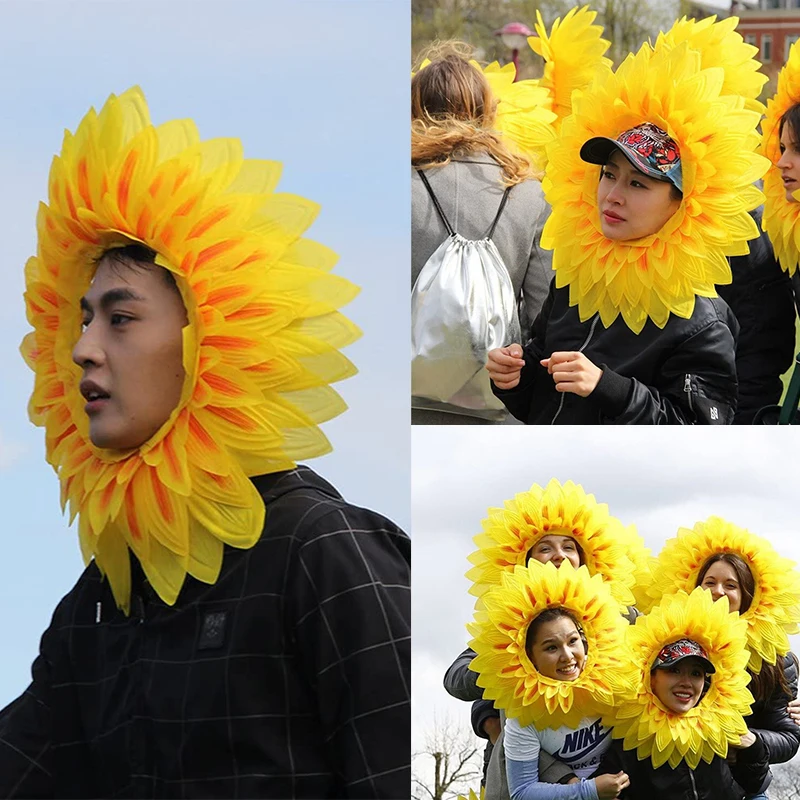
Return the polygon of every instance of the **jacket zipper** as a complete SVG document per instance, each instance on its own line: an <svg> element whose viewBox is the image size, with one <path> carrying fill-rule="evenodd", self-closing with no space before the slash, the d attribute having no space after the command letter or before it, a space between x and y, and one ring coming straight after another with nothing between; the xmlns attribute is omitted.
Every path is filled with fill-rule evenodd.
<svg viewBox="0 0 800 800"><path fill-rule="evenodd" d="M599 315L595 315L591 325L590 330L585 340L578 351L582 353L587 345L588 345L592 337L599 319ZM551 425L555 424L556 420L560 414L562 410L566 395L566 393L562 393L558 408L556 413L551 421Z"/></svg>
<svg viewBox="0 0 800 800"><path fill-rule="evenodd" d="M690 411L693 411L692 399L691 388L691 374L685 374L684 390L687 395L688 402Z"/></svg>
<svg viewBox="0 0 800 800"><path fill-rule="evenodd" d="M689 775L691 783L694 800L699 800L696 787L695 781L693 775L693 771L689 768Z"/></svg>

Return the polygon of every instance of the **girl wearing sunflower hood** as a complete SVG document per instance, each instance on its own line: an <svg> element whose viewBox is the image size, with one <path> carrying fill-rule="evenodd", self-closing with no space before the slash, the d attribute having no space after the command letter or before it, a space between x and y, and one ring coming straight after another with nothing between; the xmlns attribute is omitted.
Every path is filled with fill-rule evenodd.
<svg viewBox="0 0 800 800"><path fill-rule="evenodd" d="M800 747L800 729L797 724L798 712L795 700L797 693L797 658L790 651L788 636L800 631L800 578L793 563L776 552L769 541L719 517L712 517L690 529L680 529L677 536L666 543L654 565L652 582L647 591L652 602L677 591L691 592L696 586L704 589L718 605L723 605L731 615L745 621L748 653L747 673L752 677L748 686L755 700L744 721L764 743L770 763L783 763L793 758Z"/></svg>
<svg viewBox="0 0 800 800"><path fill-rule="evenodd" d="M578 800L616 797L630 783L624 770L600 771L590 778L610 744L609 730L601 724L601 715L621 700L629 680L623 660L625 625L608 584L598 575L591 576L585 565L576 570L567 562L557 569L553 563L541 565L533 559L528 566L502 573L499 585L482 595L482 606L469 628L474 637L471 645L477 654L470 668L479 673L477 683L506 715L504 741L509 792L512 800ZM539 761L542 751L550 754L573 770L577 780L567 785L546 784L539 779Z"/></svg>
<svg viewBox="0 0 800 800"><path fill-rule="evenodd" d="M525 423L637 423L642 424L731 423L737 405L735 346L738 324L726 304L716 296L715 284L732 280L728 257L749 252L747 242L759 233L749 211L760 205L761 193L751 184L765 172L767 161L757 154L759 112L748 109L734 77L750 65L724 63L725 52L690 37L682 39L673 33L629 56L616 71L573 98L573 114L563 122L559 139L549 147L544 193L554 209L543 233L543 246L553 248L554 282L524 350L518 343L491 351L487 365L496 393L513 415Z"/></svg>
<svg viewBox="0 0 800 800"><path fill-rule="evenodd" d="M746 623L728 612L727 603L715 603L709 593L697 587L690 596L683 592L668 596L627 631L626 668L634 678L633 691L603 716L603 724L611 728L614 742L606 752L597 770L598 774L624 770L631 783L618 797L627 800L738 800L765 790L770 780L767 749L761 735L748 729L743 716L747 714L753 698L747 687L749 677L744 669L748 659Z"/></svg>
<svg viewBox="0 0 800 800"><path fill-rule="evenodd" d="M408 788L409 673L409 539L388 519L346 503L332 486L295 461L330 449L317 424L345 410L330 384L355 373L339 348L358 338L358 329L337 310L356 294L355 286L329 272L337 259L328 248L302 237L319 209L305 198L276 192L280 164L244 158L239 139L202 140L190 119L152 125L143 94L135 87L87 114L51 165L48 202L38 207L38 253L26 264L26 308L32 328L21 350L36 375L29 416L45 430L47 458L60 479L62 503L78 521L78 537L87 568L59 605L43 638L28 691L0 713L0 797L166 797L178 785L207 796L344 797L347 785L368 782L379 796L403 797Z"/></svg>

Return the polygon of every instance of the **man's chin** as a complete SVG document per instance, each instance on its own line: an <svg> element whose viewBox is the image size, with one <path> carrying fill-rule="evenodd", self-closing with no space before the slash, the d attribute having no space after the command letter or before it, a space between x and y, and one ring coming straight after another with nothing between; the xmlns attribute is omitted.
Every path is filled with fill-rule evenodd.
<svg viewBox="0 0 800 800"><path fill-rule="evenodd" d="M95 431L90 427L89 438L93 446L99 449L119 451L133 449L133 446L129 444L125 437L116 432L100 429Z"/></svg>

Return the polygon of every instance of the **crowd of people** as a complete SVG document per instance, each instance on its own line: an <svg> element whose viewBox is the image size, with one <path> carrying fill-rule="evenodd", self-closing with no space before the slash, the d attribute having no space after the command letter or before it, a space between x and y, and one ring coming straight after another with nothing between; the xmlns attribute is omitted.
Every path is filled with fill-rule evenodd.
<svg viewBox="0 0 800 800"><path fill-rule="evenodd" d="M539 24L536 49L547 57L543 79L514 82L505 69L469 60L464 43L439 43L427 52L412 80L412 418L413 424L494 424L517 420L526 424L718 424L772 422L783 391L781 377L793 367L797 310L793 280L800 254L795 242L800 204L800 50L794 46L767 108L758 99L767 77L758 71L757 51L735 31L736 19L678 20L671 29L612 69L592 11L573 8L551 35Z"/></svg>
<svg viewBox="0 0 800 800"><path fill-rule="evenodd" d="M797 659L791 651L787 635L800 631L800 573L764 539L717 516L680 530L654 558L633 527L626 527L579 485L552 480L545 488L535 485L489 513L470 559L471 593L477 597L469 647L450 665L443 682L450 695L473 702L472 721L476 733L488 739L485 779L485 800L575 800L607 798L662 800L764 800L771 780L770 765L793 759L800 745Z"/></svg>

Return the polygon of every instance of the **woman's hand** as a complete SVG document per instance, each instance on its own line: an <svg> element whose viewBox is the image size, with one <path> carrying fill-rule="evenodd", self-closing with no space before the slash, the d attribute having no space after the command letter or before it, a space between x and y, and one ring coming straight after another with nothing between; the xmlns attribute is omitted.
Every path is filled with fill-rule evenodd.
<svg viewBox="0 0 800 800"><path fill-rule="evenodd" d="M575 351L568 352L554 352L549 359L544 359L540 362L552 376L555 382L557 391L573 393L586 398L595 390L603 371L587 358L583 353Z"/></svg>
<svg viewBox="0 0 800 800"><path fill-rule="evenodd" d="M791 701L788 705L787 710L789 715L792 720L796 725L800 725L800 699L796 699Z"/></svg>
<svg viewBox="0 0 800 800"><path fill-rule="evenodd" d="M489 350L486 368L492 381L498 388L503 390L512 389L518 385L522 368L526 365L522 355L522 347L518 344L512 344L506 347Z"/></svg>
<svg viewBox="0 0 800 800"><path fill-rule="evenodd" d="M617 797L619 793L630 785L630 781L628 775L622 771L616 774L604 774L594 778L598 795L601 800L610 800Z"/></svg>
<svg viewBox="0 0 800 800"><path fill-rule="evenodd" d="M739 744L731 744L730 747L737 749L745 749L751 746L756 741L756 737L754 733L748 730L746 734L742 735Z"/></svg>

